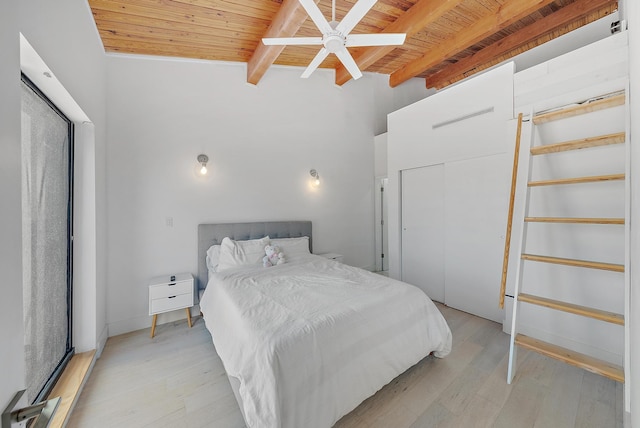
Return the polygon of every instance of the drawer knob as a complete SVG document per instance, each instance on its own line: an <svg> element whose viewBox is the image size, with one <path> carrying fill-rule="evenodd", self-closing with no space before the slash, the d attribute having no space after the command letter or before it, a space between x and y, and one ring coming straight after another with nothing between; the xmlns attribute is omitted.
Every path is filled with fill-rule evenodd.
<svg viewBox="0 0 640 428"><path fill-rule="evenodd" d="M174 296L170 296L167 298L171 299L177 297L175 295Z"/></svg>
<svg viewBox="0 0 640 428"><path fill-rule="evenodd" d="M176 285L176 284L174 281L173 283L169 283L168 286L172 286Z"/></svg>

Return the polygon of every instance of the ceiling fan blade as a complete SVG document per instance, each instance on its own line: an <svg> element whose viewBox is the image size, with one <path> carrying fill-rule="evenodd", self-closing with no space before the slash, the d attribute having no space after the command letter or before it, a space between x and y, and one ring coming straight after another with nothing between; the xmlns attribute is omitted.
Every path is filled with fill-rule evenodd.
<svg viewBox="0 0 640 428"><path fill-rule="evenodd" d="M307 68L305 70L301 76L303 78L307 78L315 71L328 55L329 51L323 47L314 58Z"/></svg>
<svg viewBox="0 0 640 428"><path fill-rule="evenodd" d="M360 21L372 7L376 2L378 0L358 0L357 2L345 16L339 24L337 25L336 30L342 33L343 35L347 35Z"/></svg>
<svg viewBox="0 0 640 428"><path fill-rule="evenodd" d="M346 42L345 46L349 47L374 46L403 45L407 34L397 33L378 33L376 34L353 34L346 37Z"/></svg>
<svg viewBox="0 0 640 428"><path fill-rule="evenodd" d="M287 38L263 38L262 41L264 45L323 45L322 37L289 37Z"/></svg>
<svg viewBox="0 0 640 428"><path fill-rule="evenodd" d="M324 34L333 31L333 30L326 19L322 14L316 3L312 0L299 0L300 3L306 11L309 16L318 28L320 32Z"/></svg>
<svg viewBox="0 0 640 428"><path fill-rule="evenodd" d="M339 50L335 53L347 70L350 73L354 80L359 79L362 75L362 74L357 65L357 64L347 49L344 48Z"/></svg>

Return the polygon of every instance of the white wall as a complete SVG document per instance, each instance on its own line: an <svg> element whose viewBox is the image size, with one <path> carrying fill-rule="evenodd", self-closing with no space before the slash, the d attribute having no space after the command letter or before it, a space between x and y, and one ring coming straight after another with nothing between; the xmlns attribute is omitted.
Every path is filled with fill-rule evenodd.
<svg viewBox="0 0 640 428"><path fill-rule="evenodd" d="M436 93L435 89L427 89L425 83L424 79L411 79L394 88L389 87L389 76L380 74L370 74L370 77L376 79L376 84L374 87L374 92L376 108L376 120L374 126L374 134L377 135L387 132L387 114L407 106Z"/></svg>
<svg viewBox="0 0 640 428"><path fill-rule="evenodd" d="M3 296L0 300L0 404L3 408L16 391L24 386L22 315L21 189L20 174L20 32L22 32L58 78L96 124L96 149L97 215L102 221L98 226L98 233L102 238L106 235L104 219L105 194L104 190L105 84L104 56L87 3L68 0L54 2L27 0L19 2L3 2L0 8L0 45L2 53L0 69L0 139L2 146L0 186L2 229L0 244L0 259L4 280L2 288ZM104 327L104 300L100 303L96 298L96 331L92 332L94 339ZM99 253L98 270L104 270L104 239L97 243ZM96 278L96 283L88 285L100 292L104 292L105 281Z"/></svg>
<svg viewBox="0 0 640 428"><path fill-rule="evenodd" d="M0 64L0 128L0 194L2 201L0 209L0 268L3 273L2 296L0 303L0 406L3 410L15 393L24 387L24 340L22 324L22 293L21 198L21 179L20 104L19 77L20 68L19 49L18 2L9 2L0 6L0 50L2 57Z"/></svg>
<svg viewBox="0 0 640 428"><path fill-rule="evenodd" d="M640 82L638 78L640 74L640 3L634 0L627 0L622 3L629 26L629 76L631 76L629 96L630 100L630 115L632 119L630 125L631 157L634 160L631 165L631 195L630 253L631 257L630 276L630 322L631 326L628 335L630 358L627 372L630 388L626 388L625 407L626 412L625 427L640 427L640 357L640 291L640 238L640 191L640 177L638 159L640 159L640 126L636 118L640 117Z"/></svg>
<svg viewBox="0 0 640 428"><path fill-rule="evenodd" d="M307 219L313 221L314 252L337 252L343 254L347 264L373 269L374 261L373 206L374 130L399 101L383 87L388 82L373 73L341 87L333 85L333 71L319 70L308 79L299 79L300 68L273 67L256 87L245 82L245 65L125 56L108 56L108 98L109 134L108 160L109 228L108 312L109 334L113 335L148 326L147 281L154 276L178 272L197 272L196 240L197 224L207 222L218 222ZM209 155L209 176L198 178L196 156L201 153ZM309 186L311 168L316 168L321 177L321 186L315 190ZM160 316L160 323L182 314L176 312ZM411 81L399 94L414 87ZM381 92L387 104L376 99ZM167 218L173 221L173 227L167 226Z"/></svg>
<svg viewBox="0 0 640 428"><path fill-rule="evenodd" d="M388 158L387 153L388 149L387 140L387 133L383 133L374 137L374 177L387 177L387 168Z"/></svg>

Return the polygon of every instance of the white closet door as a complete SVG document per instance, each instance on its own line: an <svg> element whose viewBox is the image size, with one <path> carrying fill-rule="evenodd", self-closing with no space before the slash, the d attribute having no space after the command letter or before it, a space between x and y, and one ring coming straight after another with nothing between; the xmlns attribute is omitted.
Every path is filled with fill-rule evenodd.
<svg viewBox="0 0 640 428"><path fill-rule="evenodd" d="M444 254L445 223L444 216L445 212L444 197L444 164L406 170L402 171L401 213L402 229L402 280L419 287L434 301L445 302L444 267L445 263Z"/></svg>
<svg viewBox="0 0 640 428"><path fill-rule="evenodd" d="M501 323L503 319L503 313L498 304L502 267L510 178L510 160L507 154L495 155L448 163L445 167L445 191L447 196L445 222L446 244L445 248L446 296L445 303L450 306Z"/></svg>

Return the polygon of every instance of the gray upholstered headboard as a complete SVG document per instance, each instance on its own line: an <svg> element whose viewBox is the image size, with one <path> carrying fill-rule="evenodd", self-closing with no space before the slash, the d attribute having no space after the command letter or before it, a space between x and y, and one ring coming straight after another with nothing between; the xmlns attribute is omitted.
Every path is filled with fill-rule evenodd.
<svg viewBox="0 0 640 428"><path fill-rule="evenodd" d="M206 287L208 279L208 273L206 263L206 252L213 244L220 244L223 238L226 237L236 240L258 239L266 236L273 238L282 238L308 236L309 240L310 251L312 251L312 225L310 221L282 221L280 222L225 223L219 224L198 224L198 272L197 281L199 290L203 290Z"/></svg>

